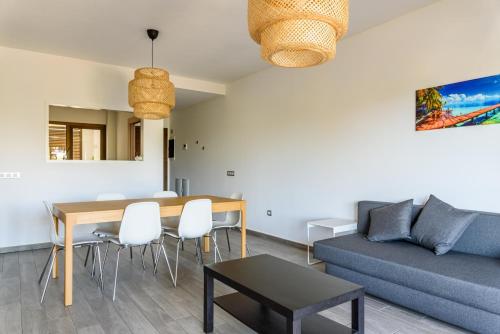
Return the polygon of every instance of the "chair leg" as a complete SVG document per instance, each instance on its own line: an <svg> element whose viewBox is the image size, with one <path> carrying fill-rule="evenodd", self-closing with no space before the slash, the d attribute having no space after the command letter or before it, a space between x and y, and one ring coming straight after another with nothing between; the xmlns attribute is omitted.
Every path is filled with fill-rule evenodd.
<svg viewBox="0 0 500 334"><path fill-rule="evenodd" d="M177 243L176 261L175 271L174 286L175 288L176 286L176 284L178 276L178 272L179 254L179 247L182 242L183 244L183 240L179 239Z"/></svg>
<svg viewBox="0 0 500 334"><path fill-rule="evenodd" d="M101 261L101 256L100 249L98 245L97 245L94 247L98 250L96 252L97 254L98 262L100 278L100 284L101 290L102 292L104 288L103 283L104 285L103 278L103 267Z"/></svg>
<svg viewBox="0 0 500 334"><path fill-rule="evenodd" d="M184 241L181 241L182 251L184 251Z"/></svg>
<svg viewBox="0 0 500 334"><path fill-rule="evenodd" d="M217 263L217 254L219 257L220 262L222 262L222 258L217 244L216 241L215 237L212 237L214 244L214 251L215 255L214 258L214 262Z"/></svg>
<svg viewBox="0 0 500 334"><path fill-rule="evenodd" d="M105 265L107 258L109 248L110 242L111 241L107 241L106 243L106 247L103 261L103 266Z"/></svg>
<svg viewBox="0 0 500 334"><path fill-rule="evenodd" d="M166 253L166 250L162 242L161 246L160 246L165 258L169 271L170 275L171 275L172 281L175 287L173 274L172 273L171 267L169 262L168 257Z"/></svg>
<svg viewBox="0 0 500 334"><path fill-rule="evenodd" d="M213 230L213 234L212 238L214 243L214 245L217 245L217 234L216 230ZM217 256L217 252L215 247L214 248L214 258L215 260L213 261L217 262L216 260Z"/></svg>
<svg viewBox="0 0 500 334"><path fill-rule="evenodd" d="M158 245L155 256L153 260L154 264L154 269L153 274L156 275L158 267L160 253L161 249L161 245L163 245L164 240L164 236L162 236ZM153 252L153 249L152 250Z"/></svg>
<svg viewBox="0 0 500 334"><path fill-rule="evenodd" d="M229 252L231 252L231 248L229 234L228 230L230 229L227 228L225 229L227 241L228 247Z"/></svg>
<svg viewBox="0 0 500 334"><path fill-rule="evenodd" d="M205 264L204 263L203 253L202 246L202 238L199 238L198 244L199 248L199 250L201 265Z"/></svg>
<svg viewBox="0 0 500 334"><path fill-rule="evenodd" d="M49 256L40 275L38 282L40 285L43 278L45 272L50 262L54 252L55 245L53 245L50 252Z"/></svg>
<svg viewBox="0 0 500 334"><path fill-rule="evenodd" d="M91 246L89 245L87 249L86 257L84 263L84 267L88 266L87 265L88 260L90 252Z"/></svg>
<svg viewBox="0 0 500 334"><path fill-rule="evenodd" d="M130 248L130 256L131 262L133 259L133 250L131 246Z"/></svg>
<svg viewBox="0 0 500 334"><path fill-rule="evenodd" d="M198 265L200 263L198 249L198 240L196 237L195 242L195 251L196 261Z"/></svg>
<svg viewBox="0 0 500 334"><path fill-rule="evenodd" d="M42 304L44 300L44 298L48 284L48 283L51 278L51 274L53 267L55 258L57 255L57 247L56 250L52 251L51 254L51 259L49 269L47 273L47 276L42 293L42 294L40 302Z"/></svg>
<svg viewBox="0 0 500 334"><path fill-rule="evenodd" d="M115 271L114 285L113 292L113 302L115 301L116 291L117 280L118 272L119 261L121 248L118 248L117 255L117 257Z"/></svg>
<svg viewBox="0 0 500 334"><path fill-rule="evenodd" d="M154 268L156 268L155 257L154 252L153 245L151 242L149 246L150 246L150 247L152 259Z"/></svg>
<svg viewBox="0 0 500 334"><path fill-rule="evenodd" d="M95 277L96 263L96 250L94 245L91 245L92 253L92 266L91 277L93 278Z"/></svg>
<svg viewBox="0 0 500 334"><path fill-rule="evenodd" d="M144 255L147 248L147 244L146 246L145 244L143 250L139 251L141 252L141 257L142 265L144 272L146 269L144 259Z"/></svg>

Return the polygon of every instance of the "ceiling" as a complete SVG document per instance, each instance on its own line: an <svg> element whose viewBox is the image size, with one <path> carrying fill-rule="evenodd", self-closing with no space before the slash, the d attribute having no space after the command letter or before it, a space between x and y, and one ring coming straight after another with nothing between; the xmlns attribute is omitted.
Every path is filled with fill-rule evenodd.
<svg viewBox="0 0 500 334"><path fill-rule="evenodd" d="M247 0L12 0L0 0L0 45L4 46L53 54L136 68L150 65L150 42L145 32L148 27L159 29L160 34L155 44L155 66L168 69L171 74L221 83L227 83L271 66L259 57L259 47L249 36L247 30ZM432 0L350 0L350 25L348 37L437 1ZM177 88L176 93L176 110L182 109L217 96L209 93Z"/></svg>
<svg viewBox="0 0 500 334"><path fill-rule="evenodd" d="M166 68L173 74L224 83L232 81L270 66L259 58L259 47L249 37L247 31L247 0L56 0L0 0L0 45L132 67L150 65L150 43L145 33L145 28L152 27L161 31L155 46L155 65ZM351 10L350 35L357 33L434 2L437 0L351 0Z"/></svg>

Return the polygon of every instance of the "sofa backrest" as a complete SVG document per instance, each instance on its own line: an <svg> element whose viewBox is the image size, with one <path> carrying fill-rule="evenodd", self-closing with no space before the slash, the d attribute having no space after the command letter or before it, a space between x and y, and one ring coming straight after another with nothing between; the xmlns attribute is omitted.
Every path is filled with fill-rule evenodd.
<svg viewBox="0 0 500 334"><path fill-rule="evenodd" d="M480 214L466 230L462 236L452 249L454 251L471 254L493 257L500 257L500 214L467 210L460 210L466 212L476 212ZM373 201L360 201L358 204L358 232L364 234L368 233L370 221L370 210L388 205L394 203ZM423 207L422 205L414 205L412 217L412 226L416 221Z"/></svg>

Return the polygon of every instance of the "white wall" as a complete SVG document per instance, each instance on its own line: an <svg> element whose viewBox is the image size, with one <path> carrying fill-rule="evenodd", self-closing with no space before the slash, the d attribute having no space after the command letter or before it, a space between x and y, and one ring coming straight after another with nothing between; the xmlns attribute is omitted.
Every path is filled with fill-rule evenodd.
<svg viewBox="0 0 500 334"><path fill-rule="evenodd" d="M248 225L252 229L296 241L304 241L306 220L327 217L355 217L355 202L365 199L395 201L411 198L422 203L431 192L458 207L500 212L500 177L500 125L482 126L421 132L415 132L415 93L417 89L500 73L500 0L446 0L339 42L337 59L325 65L309 69L268 69L229 85L226 96L174 113L171 121L176 137L176 160L172 162L172 177L190 177L192 192L228 194L234 191L243 191L248 201ZM225 177L226 170L236 170L236 177ZM188 143L189 151L181 151L182 143ZM273 209L273 217L266 217L266 209Z"/></svg>
<svg viewBox="0 0 500 334"><path fill-rule="evenodd" d="M163 122L144 121L144 162L117 161L89 162L47 162L46 156L48 104L66 105L117 110L130 110L127 104L127 83L133 76L132 69L31 52L0 47L0 116L2 127L0 133L0 171L21 171L22 179L0 180L0 248L21 245L40 243L48 241L48 223L41 200L60 201L93 200L98 192L123 192L128 198L148 195L162 189L162 140Z"/></svg>

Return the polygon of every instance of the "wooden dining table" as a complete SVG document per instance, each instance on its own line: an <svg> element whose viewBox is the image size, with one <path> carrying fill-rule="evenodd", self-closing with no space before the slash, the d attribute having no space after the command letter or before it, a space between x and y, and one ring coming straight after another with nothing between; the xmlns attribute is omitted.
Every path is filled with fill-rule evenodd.
<svg viewBox="0 0 500 334"><path fill-rule="evenodd" d="M212 202L212 212L217 213L233 211L241 211L241 258L246 257L246 201L207 195L189 196L173 198L142 198L123 200L82 202L64 203L53 203L53 218L57 233L60 221L64 226L64 302L66 306L72 305L73 293L73 232L75 225L86 224L95 224L121 221L126 207L130 204L140 202L157 202L160 206L160 213L161 217L171 217L180 216L184 206L188 201L198 199L210 199ZM57 256L52 274L54 279L58 277ZM205 250L207 250L209 242L209 238L205 237Z"/></svg>

